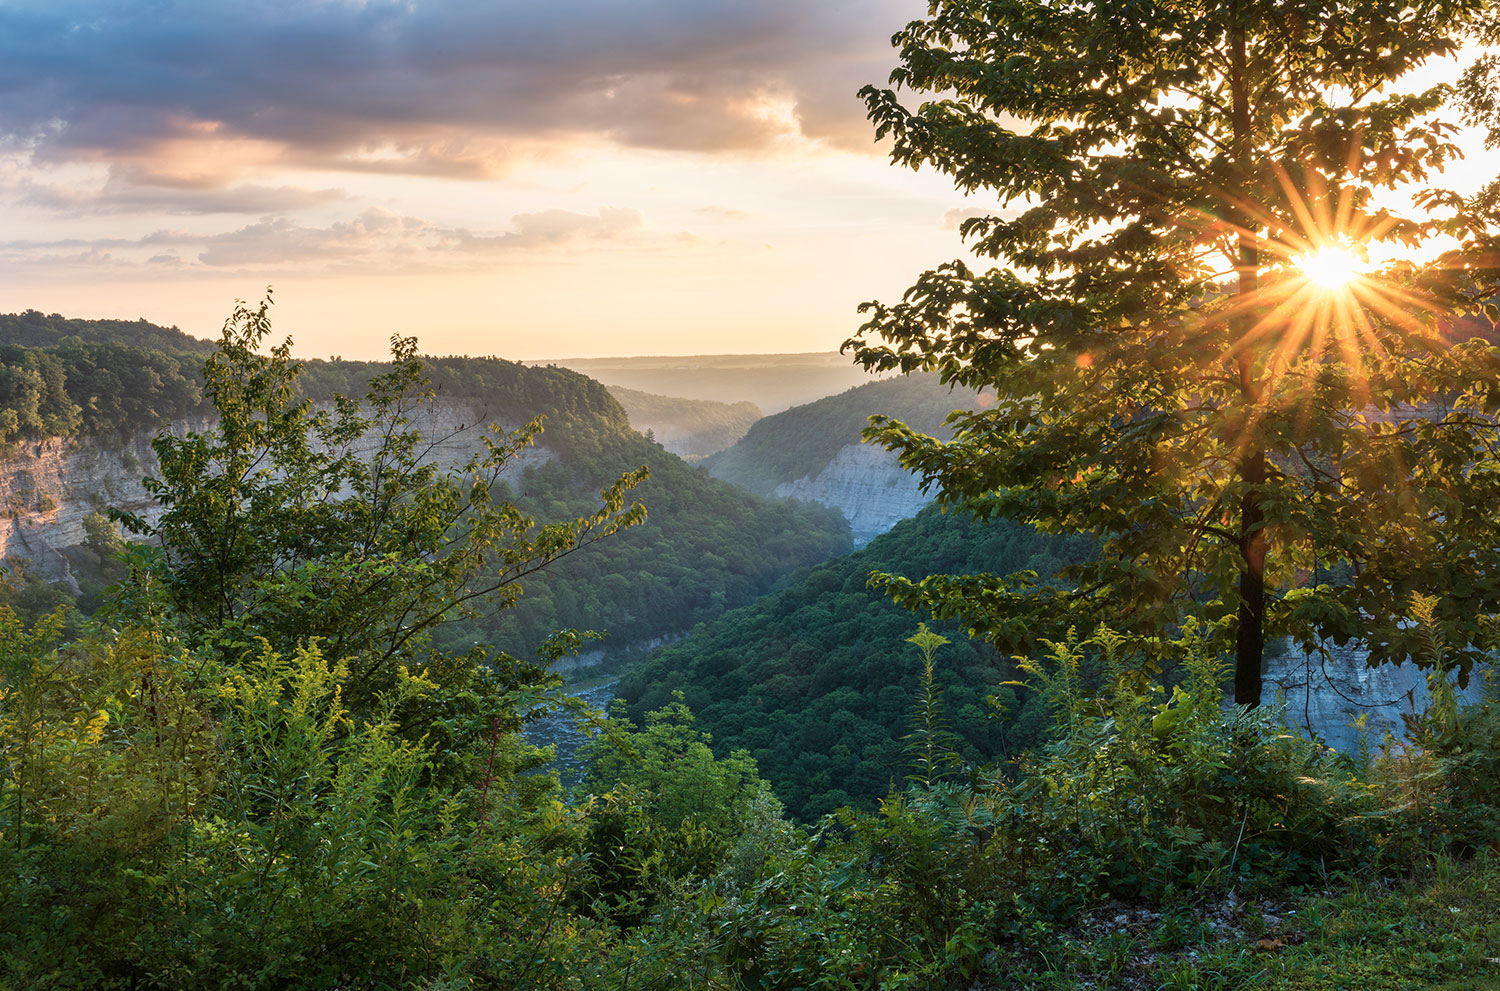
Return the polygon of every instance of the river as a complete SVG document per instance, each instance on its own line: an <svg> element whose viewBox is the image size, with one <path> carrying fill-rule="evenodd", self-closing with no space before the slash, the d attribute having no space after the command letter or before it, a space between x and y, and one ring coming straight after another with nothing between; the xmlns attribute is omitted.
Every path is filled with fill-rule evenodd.
<svg viewBox="0 0 1500 991"><path fill-rule="evenodd" d="M527 725L523 732L527 742L539 747L556 746L556 758L553 766L558 770L562 786L570 789L581 777L583 769L580 750L590 737L578 728L574 717L567 713L557 713L539 719ZM605 711L614 697L618 680L613 680L605 684L568 693L587 702L594 708Z"/></svg>

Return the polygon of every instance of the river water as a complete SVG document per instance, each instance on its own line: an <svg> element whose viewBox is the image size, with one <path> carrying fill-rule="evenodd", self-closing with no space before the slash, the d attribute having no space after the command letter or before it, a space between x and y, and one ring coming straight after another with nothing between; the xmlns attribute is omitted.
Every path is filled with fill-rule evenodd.
<svg viewBox="0 0 1500 991"><path fill-rule="evenodd" d="M583 772L580 750L590 737L578 728L574 717L566 713L558 713L541 718L527 725L523 731L526 741L536 746L556 746L556 758L552 766L558 770L562 786L570 788L578 782ZM568 693L587 702L595 708L605 712L615 695L617 680L595 687Z"/></svg>

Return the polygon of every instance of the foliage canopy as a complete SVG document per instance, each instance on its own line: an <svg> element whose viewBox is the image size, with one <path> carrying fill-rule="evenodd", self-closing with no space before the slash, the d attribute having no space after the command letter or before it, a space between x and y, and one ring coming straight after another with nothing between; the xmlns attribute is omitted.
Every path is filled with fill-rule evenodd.
<svg viewBox="0 0 1500 991"><path fill-rule="evenodd" d="M1160 633L1198 613L1236 654L1235 700L1258 704L1265 636L1291 634L1307 644L1363 638L1372 663L1414 656L1404 612L1411 591L1440 593L1438 623L1464 669L1491 643L1490 619L1500 608L1500 472L1495 461L1500 359L1493 348L1458 331L1464 313L1496 314L1485 300L1500 273L1493 202L1422 187L1403 212L1399 195L1429 184L1458 153L1441 112L1449 87L1406 92L1396 82L1431 60L1453 57L1488 5L1468 0L1208 4L1119 0L1065 6L1039 0L932 0L927 15L894 36L903 61L890 78L897 87L934 96L910 110L892 89L865 88L869 116L901 166L937 168L965 192L993 195L1005 206L960 226L975 255L999 265L981 272L958 260L924 274L897 304L866 303L869 320L846 346L869 369L937 370L946 381L999 393L995 406L955 415L949 444L883 419L872 431L953 505L1100 538L1103 553L1071 571L1072 589L956 578L890 583L904 600L966 619L1001 638L1018 624L1060 637L1069 622L1088 628L1107 617L1152 653L1166 650ZM1298 269L1298 258L1327 247L1398 254L1441 236L1454 246L1427 266L1397 260L1338 289L1321 288Z"/></svg>
<svg viewBox="0 0 1500 991"><path fill-rule="evenodd" d="M268 301L255 308L239 305L224 327L219 348L204 365L205 390L220 415L211 432L157 436L160 477L146 482L163 509L154 523L139 514L114 513L132 533L153 537L157 546L141 560L146 580L159 579L171 609L193 636L235 649L258 637L288 652L316 637L330 655L350 664L350 694L366 701L393 684L401 665L416 656L435 626L487 603L500 609L515 603L519 580L580 546L642 521L645 507L625 504L625 493L647 476L644 468L625 474L599 492L602 505L586 515L540 526L506 499L492 498L500 478L541 430L537 419L510 433L491 426L482 451L451 469L431 455L441 437L423 436L419 429L434 397L411 339L393 339L391 366L371 381L363 402L337 395L332 409L317 409L294 388L300 370L285 341L261 355L258 349L270 331Z"/></svg>
<svg viewBox="0 0 1500 991"><path fill-rule="evenodd" d="M1047 537L1008 521L981 523L962 512L941 513L931 507L872 541L863 551L826 561L748 606L727 612L695 628L683 641L662 648L621 678L618 690L636 721L669 704L678 689L721 755L747 749L792 815L809 822L844 805L871 808L912 768L906 737L913 729L913 700L924 691L923 667L909 643L911 615L867 584L871 570L906 573L991 570L1000 573L1029 570L1047 580L1065 565L1085 559L1094 551L1088 539ZM934 669L931 687L959 738L952 746L971 767L1014 753L1041 741L1046 716L1034 695L999 684L1017 675L1012 662L950 622L934 627L952 640Z"/></svg>

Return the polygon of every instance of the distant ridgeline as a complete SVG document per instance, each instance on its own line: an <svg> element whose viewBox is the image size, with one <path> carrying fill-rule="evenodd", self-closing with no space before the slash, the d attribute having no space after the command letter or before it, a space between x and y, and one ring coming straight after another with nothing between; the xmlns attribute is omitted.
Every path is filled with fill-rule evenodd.
<svg viewBox="0 0 1500 991"><path fill-rule="evenodd" d="M95 320L67 318L57 314L45 315L33 309L17 314L0 314L0 342L37 347L48 347L63 344L71 337L87 343L110 343L166 351L182 351L205 355L215 349L215 342L186 334L176 327L167 328L139 319L132 321L107 319Z"/></svg>
<svg viewBox="0 0 1500 991"><path fill-rule="evenodd" d="M946 439L949 435L942 422L950 412L957 408L972 409L975 405L975 395L943 385L937 375L918 373L861 385L814 402L792 408L757 421L736 445L702 461L710 473L761 495L772 496L780 485L818 476L846 446L859 444L870 415L878 413L903 421L916 430Z"/></svg>
<svg viewBox="0 0 1500 991"><path fill-rule="evenodd" d="M746 748L792 814L808 821L848 803L869 807L911 770L902 738L911 732L915 694L922 665L917 647L906 642L918 619L866 585L869 572L879 570L916 578L935 573L1006 573L1030 569L1045 577L1093 552L1090 539L1048 537L1009 521L981 524L960 513L941 514L933 506L876 539L862 551L820 565L777 592L695 629L685 640L661 650L621 679L619 691L635 721L666 703L678 689L721 755ZM973 764L1032 746L1048 720L1034 694L999 685L1017 676L1012 662L986 643L971 641L953 624L929 624L952 641L937 651L937 674L949 727L963 740L963 755ZM1009 718L986 719L987 696L995 696Z"/></svg>
<svg viewBox="0 0 1500 991"><path fill-rule="evenodd" d="M725 449L739 440L762 415L760 408L749 400L732 403L664 396L610 384L609 391L625 409L634 428L643 433L649 432L667 450L685 457L701 457Z"/></svg>
<svg viewBox="0 0 1500 991"><path fill-rule="evenodd" d="M484 622L457 621L442 628L444 643L492 642L518 656L529 657L550 632L563 627L609 631L608 645L623 645L677 634L725 608L744 604L774 587L789 572L850 550L848 528L835 511L763 500L709 476L631 429L625 411L599 382L556 366L530 367L494 358L426 358L427 371L440 400L478 405L493 420L512 427L540 414L545 418L540 444L557 457L527 468L511 493L524 511L543 521L592 511L599 489L627 470L648 464L652 477L632 494L649 508L647 523L584 549L524 582L520 607ZM214 346L173 330L139 322L67 320L30 312L0 318L0 415L0 446L70 437L91 448L88 438L114 433L151 433L184 418L212 413L202 393L201 363ZM369 379L387 368L380 362L307 360L299 383L309 399L328 400L336 393L362 397ZM99 492L40 493L28 523L45 532L49 519L90 508L65 503L99 499ZM0 472L29 472L29 467L13 458Z"/></svg>
<svg viewBox="0 0 1500 991"><path fill-rule="evenodd" d="M871 375L838 352L812 353L621 357L560 359L532 364L557 364L590 376L612 387L621 386L655 395L733 403L749 401L765 412L778 412L871 380Z"/></svg>

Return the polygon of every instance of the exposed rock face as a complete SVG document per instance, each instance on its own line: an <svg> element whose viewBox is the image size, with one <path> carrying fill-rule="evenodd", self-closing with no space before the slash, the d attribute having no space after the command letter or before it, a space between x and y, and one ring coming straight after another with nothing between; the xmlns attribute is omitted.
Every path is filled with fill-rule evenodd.
<svg viewBox="0 0 1500 991"><path fill-rule="evenodd" d="M856 549L862 547L875 537L889 530L900 520L913 516L933 499L933 495L922 491L916 477L902 468L893 452L865 444L845 445L816 477L807 477L777 485L775 496L814 502L840 510L849 521Z"/></svg>
<svg viewBox="0 0 1500 991"><path fill-rule="evenodd" d="M136 513L154 523L161 510L145 489L142 478L155 475L158 461L150 445L153 434L144 432L122 439L51 440L20 446L0 462L0 561L29 558L33 572L51 580L72 581L68 557L84 543L83 517L110 507ZM426 439L422 456L446 467L461 465L482 448L483 425L492 421L479 404L449 401L417 414L412 424ZM503 474L513 481L524 468L553 458L545 448L528 448ZM174 422L168 430L178 436L211 429L212 420ZM379 438L373 431L354 445L358 454L371 455L379 448Z"/></svg>
<svg viewBox="0 0 1500 991"><path fill-rule="evenodd" d="M32 572L47 579L68 581L71 577L67 551L81 546L85 538L83 519L90 513L113 507L155 518L154 504L142 483L143 477L155 473L156 457L150 447L151 434L141 433L125 438L77 440L54 439L18 446L0 464L0 562L29 558ZM173 423L171 430L179 435L206 427L207 423Z"/></svg>
<svg viewBox="0 0 1500 991"><path fill-rule="evenodd" d="M1269 702L1278 692L1287 704L1286 720L1290 725L1319 735L1327 744L1350 753L1358 748L1362 732L1354 725L1361 715L1365 716L1363 735L1371 749L1378 748L1387 731L1400 740L1406 732L1403 714L1423 713L1428 705L1427 672L1412 664L1369 667L1365 662L1366 652L1353 643L1342 646L1329 644L1327 660L1315 653L1306 655L1300 648L1286 641L1279 652L1266 658L1264 699ZM1479 701L1483 691L1484 671L1473 671L1467 688L1458 690L1459 700L1465 704Z"/></svg>
<svg viewBox="0 0 1500 991"><path fill-rule="evenodd" d="M1361 735L1354 722L1364 714L1364 738L1372 749L1378 747L1387 732L1401 739L1407 730L1402 715L1424 712L1428 703L1427 673L1414 665L1369 667L1365 662L1365 652L1356 645L1330 646L1328 659L1306 654L1287 641L1275 652L1267 651L1264 697L1268 703L1279 693L1287 706L1286 720L1293 726L1317 733L1324 741L1341 750L1352 751L1359 747ZM915 476L903 470L891 452L861 444L846 446L818 476L779 485L774 494L817 502L840 510L850 522L857 547L861 547L902 519L917 514L933 497L921 491ZM1476 671L1466 689L1458 690L1461 702L1478 702L1483 689L1483 672Z"/></svg>

